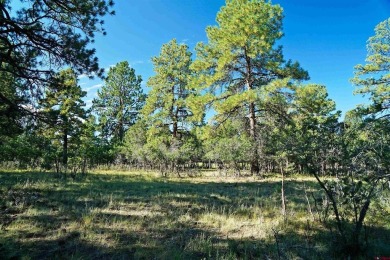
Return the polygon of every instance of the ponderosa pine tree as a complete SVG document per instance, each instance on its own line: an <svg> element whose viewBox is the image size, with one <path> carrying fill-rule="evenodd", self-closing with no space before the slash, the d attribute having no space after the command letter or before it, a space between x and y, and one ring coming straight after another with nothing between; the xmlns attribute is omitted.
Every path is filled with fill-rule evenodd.
<svg viewBox="0 0 390 260"><path fill-rule="evenodd" d="M144 104L145 96L141 87L142 79L140 75L136 75L134 69L130 67L128 61L123 61L110 68L107 76L105 80L105 85L97 92L98 97L93 100L93 109L96 113L98 115L101 127L101 131L104 136L115 143L121 144L128 128L135 123Z"/></svg>
<svg viewBox="0 0 390 260"><path fill-rule="evenodd" d="M293 126L291 129L291 134L294 142L290 151L295 163L300 166L304 172L321 175L328 173L326 166L331 164L332 156L329 151L336 151L332 147L335 143L336 133L338 125L338 119L342 111L336 111L336 105L334 101L328 97L328 93L326 87L322 85L312 84L307 85L297 86L293 101L291 114L293 122Z"/></svg>
<svg viewBox="0 0 390 260"><path fill-rule="evenodd" d="M372 102L367 108L366 114L384 113L382 116L390 117L389 111L390 107L390 18L378 24L375 28L375 35L368 39L367 49L368 53L365 66L360 64L355 66L355 75L353 79L351 79L352 83L359 87L355 92L358 94L368 94Z"/></svg>
<svg viewBox="0 0 390 260"><path fill-rule="evenodd" d="M186 98L193 92L189 87L188 83L191 73L189 66L192 62L191 55L187 45L177 43L176 38L162 46L160 55L152 58L154 69L156 75L151 77L146 84L152 88L148 95L145 107L143 110L144 115L148 116L149 120L153 121L153 125L158 127L167 126L171 129L172 138L178 139L181 132L186 131L189 124L189 119L192 114L186 102Z"/></svg>
<svg viewBox="0 0 390 260"><path fill-rule="evenodd" d="M151 151L156 151L156 154L164 154L164 160L169 160L174 168L182 154L180 151L185 141L189 137L191 126L195 123L192 118L192 112L189 108L187 101L188 96L194 92L189 85L189 81L191 74L190 66L192 62L191 55L187 45L177 43L176 38L162 46L160 55L152 58L154 69L156 74L149 79L147 85L151 87L143 112L150 126L148 130L148 139L146 147Z"/></svg>
<svg viewBox="0 0 390 260"><path fill-rule="evenodd" d="M197 58L192 67L197 73L192 83L201 92L209 92L200 99L192 99L193 107L201 107L201 104L212 104L221 119L240 109L245 109L243 116L249 119L249 133L254 145L257 141L257 116L258 110L255 102L258 98L257 89L262 88L271 83L276 84L276 80L286 79L277 84L281 87L285 87L289 79L308 79L308 73L300 68L298 63L287 62L283 59L282 48L274 46L276 41L282 37L282 7L260 0L228 0L217 15L217 26L211 26L206 29L208 40L207 44L201 43L197 44ZM251 164L251 173L259 173L258 151L255 144L250 160ZM221 93L216 93L219 88Z"/></svg>
<svg viewBox="0 0 390 260"><path fill-rule="evenodd" d="M81 100L86 94L77 83L77 76L72 69L67 69L59 72L51 81L51 83L47 88L45 96L40 102L44 113L46 113L50 121L46 128L42 130L44 135L51 139L61 150L62 157L61 162L66 172L67 168L69 155L68 154L68 150L70 143L76 143L76 141L79 137L83 123L86 117L86 112L84 109L85 103ZM57 166L57 172L59 169Z"/></svg>
<svg viewBox="0 0 390 260"><path fill-rule="evenodd" d="M348 258L356 258L363 255L364 247L362 232L365 220L374 198L383 195L383 190L390 187L390 115L389 111L390 105L390 18L375 26L375 35L369 38L367 46L368 53L365 66L360 64L355 67L355 76L350 80L358 87L355 93L369 95L371 103L366 106L359 106L355 109L348 112L346 116L344 134L342 139L343 143L343 173L341 185L335 185L331 188L338 200L338 205L345 205L344 211L340 213L342 222L348 221L353 223L353 230L339 229L341 234L344 238L343 248Z"/></svg>

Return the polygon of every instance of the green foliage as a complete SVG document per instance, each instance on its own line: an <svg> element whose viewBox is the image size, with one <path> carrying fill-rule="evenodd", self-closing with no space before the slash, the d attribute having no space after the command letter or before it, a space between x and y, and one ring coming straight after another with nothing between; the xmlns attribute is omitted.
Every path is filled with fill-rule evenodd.
<svg viewBox="0 0 390 260"><path fill-rule="evenodd" d="M0 72L8 72L17 77L23 79L25 84L29 84L36 92L41 84L55 74L55 70L68 66L72 66L78 74L85 73L89 74L96 73L100 76L103 72L98 66L98 60L95 56L95 50L90 48L89 44L93 42L96 31L105 34L102 17L107 14L112 14L113 1L109 0L68 1L56 0L49 1L41 0L35 0L23 1L27 3L17 10L12 0L0 1L0 18L2 22L0 26L0 55L2 63Z"/></svg>
<svg viewBox="0 0 390 260"><path fill-rule="evenodd" d="M301 69L298 63L285 62L282 53L282 48L274 46L277 40L282 37L282 7L261 0L251 1L232 0L227 2L217 15L217 26L211 26L206 29L208 40L208 44L200 43L196 46L197 54L197 59L191 67L197 72L191 83L201 92L208 92L209 94L194 101L193 104L199 104L202 100L204 105L212 104L219 117L228 117L233 113L241 110L243 119L246 115L249 119L249 126L248 131L253 143L257 143L256 119L258 115L255 101L262 97L256 89L267 89L266 86L272 84L276 81L285 83L281 88L286 87L290 79L308 79L308 73ZM258 162L259 156L256 148L252 151L251 160L252 173L258 173L259 169Z"/></svg>
<svg viewBox="0 0 390 260"><path fill-rule="evenodd" d="M43 135L50 139L53 145L58 147L62 147L62 163L66 169L68 162L68 149L71 151L76 151L80 143L80 136L84 121L86 118L86 112L83 108L86 104L81 100L86 94L77 83L77 77L72 69L68 69L62 71L52 78L51 83L48 87L46 93L45 98L40 101L43 112L47 114L47 118L50 120L47 124L45 129L42 129Z"/></svg>
<svg viewBox="0 0 390 260"><path fill-rule="evenodd" d="M390 167L390 124L389 120L384 118L375 120L365 118L364 114L360 114L360 120L346 120L346 121L343 139L345 149L345 155L349 158L354 158L354 160L349 162L350 167L355 174L354 177L361 180L372 182L372 186L374 184L374 180L378 179L386 181L390 181L388 174ZM356 117L359 115L355 113L352 115ZM348 115L351 116L352 112Z"/></svg>
<svg viewBox="0 0 390 260"><path fill-rule="evenodd" d="M287 172L287 161L293 162L291 151L296 143L293 129L292 116L292 99L295 97L294 92L290 91L291 92L280 91L279 87L274 88L269 85L265 91L261 91L262 99L258 100L256 104L260 111L258 115L258 134L258 147L260 159L260 165L263 165L263 170L270 171L270 169L264 168L267 165L277 165L280 171Z"/></svg>
<svg viewBox="0 0 390 260"><path fill-rule="evenodd" d="M337 150L331 149L336 145L338 121L341 112L336 110L336 105L334 101L328 98L328 94L325 86L313 84L307 85L296 87L296 93L293 100L293 108L292 112L294 126L291 130L295 143L292 147L292 152L296 162L306 168L319 167L323 166L339 155ZM337 154L330 155L328 151L333 151Z"/></svg>
<svg viewBox="0 0 390 260"><path fill-rule="evenodd" d="M332 210L338 232L337 246L344 257L356 257L364 255L367 248L362 236L362 230L372 201L382 194L384 187L388 186L389 156L390 148L389 123L387 119L374 120L365 117L360 109L348 112L345 124L339 124L337 120L340 112L335 112L335 103L327 97L326 87L311 84L304 86L298 87L293 102L294 108L292 112L293 125L291 130L295 143L289 151L295 163L315 177L329 200L324 207ZM334 175L336 179L330 180L324 176Z"/></svg>
<svg viewBox="0 0 390 260"><path fill-rule="evenodd" d="M366 113L384 113L385 116L389 116L390 102L390 22L390 18L378 24L375 28L375 35L368 39L367 49L368 53L365 65L360 64L355 66L355 76L351 79L352 83L359 87L355 92L359 94L369 94L372 104L367 109Z"/></svg>
<svg viewBox="0 0 390 260"><path fill-rule="evenodd" d="M190 131L181 133L180 139L171 137L171 132L167 127L163 128L150 127L146 133L146 141L142 149L144 155L149 163L160 166L160 171L164 172L167 171L178 171L180 166L182 169L185 164L198 161L201 159L203 154L202 145L195 131L196 127Z"/></svg>
<svg viewBox="0 0 390 260"><path fill-rule="evenodd" d="M390 125L388 119L375 120L365 119L365 113L359 115L361 120L350 120L345 124L345 128L341 136L341 146L340 144L341 155L339 159L339 164L343 166L342 170L338 172L337 181L326 183L328 190L334 191L335 202L339 208L339 214L341 218L341 227L340 232L346 241L343 241L344 245L343 250L347 250L348 254L354 256L363 254L367 249L367 245L364 240L362 230L370 211L373 212L373 201L387 195L385 195L390 186L390 178L389 174L390 166ZM347 223L353 223L353 228L347 228ZM355 110L354 117L359 116L356 112Z"/></svg>
<svg viewBox="0 0 390 260"><path fill-rule="evenodd" d="M143 107L145 99L145 95L141 87L142 79L140 75L136 75L134 69L129 67L129 64L126 60L111 67L105 80L105 85L98 92L98 97L93 100L93 109L96 113L98 115L101 127L101 132L103 136L115 143L121 144L128 128L135 123L138 118L139 112Z"/></svg>
<svg viewBox="0 0 390 260"><path fill-rule="evenodd" d="M197 47L197 59L192 66L198 73L193 83L201 89L207 89L214 95L218 88L222 88L222 93L215 97L215 109L220 109L220 113L228 112L247 103L253 102L256 98L256 93L252 89L264 86L276 79L290 77L305 80L308 76L306 72L299 68L298 63L284 62L281 47L274 47L275 42L282 37L282 8L277 5L272 5L263 1L227 1L226 6L221 9L217 16L218 26L207 27L208 44L199 43ZM223 106L226 101L229 105ZM249 93L243 94L246 90Z"/></svg>
<svg viewBox="0 0 390 260"><path fill-rule="evenodd" d="M107 141L96 134L97 130L96 117L90 114L83 123L78 136L78 143L73 152L69 163L70 167L74 173L78 172L85 173L88 167L92 168L92 167L100 164L111 163L114 159L115 155L112 155L113 151L113 147L106 142Z"/></svg>
<svg viewBox="0 0 390 260"><path fill-rule="evenodd" d="M168 126L172 128L172 134L173 138L179 138L180 133L187 132L193 122L191 119L192 112L187 105L187 97L194 92L189 86L188 82L191 75L190 66L192 61L190 52L187 45L177 43L176 38L162 46L160 55L152 58L154 69L156 75L151 77L146 84L151 87L143 113L154 126Z"/></svg>
<svg viewBox="0 0 390 260"><path fill-rule="evenodd" d="M1 85L0 97L0 145L9 137L15 136L17 134L22 132L22 127L21 123L22 115L19 106L25 104L25 99L19 91L20 83L16 77L9 73L0 71L0 87Z"/></svg>
<svg viewBox="0 0 390 260"><path fill-rule="evenodd" d="M390 127L388 115L389 103L389 56L390 44L389 40L390 32L389 27L390 21L389 19L382 22L376 26L374 36L369 38L367 47L368 51L367 64L355 66L355 77L351 80L358 88L355 93L364 94L369 94L372 103L367 106L359 106L355 109L347 113L344 126L341 133L339 149L341 155L338 162L343 167L338 173L338 182L326 183L322 185L332 202L338 225L338 229L342 238L342 248L350 256L355 257L361 255L367 248L363 241L361 232L373 200L384 195L390 184L389 172L390 168ZM345 223L353 223L354 227L350 229L346 228ZM377 114L382 115L376 119Z"/></svg>
<svg viewBox="0 0 390 260"><path fill-rule="evenodd" d="M145 106L142 112L144 116L147 132L144 138L145 142L143 146L144 151L143 155L147 157L150 162L166 165L173 165L174 169L177 164L187 160L191 160L200 157L196 156L199 144L195 134L192 133L199 122L199 117L195 118L192 111L189 106L188 99L190 95L195 96L194 90L189 87L189 81L192 74L190 67L192 61L188 46L184 44L178 44L175 38L162 46L160 55L152 58L155 74L148 80L147 84L151 89L148 95ZM135 137L133 133L130 143L136 142L135 146L140 147L139 142L134 140Z"/></svg>
<svg viewBox="0 0 390 260"><path fill-rule="evenodd" d="M144 146L146 145L147 139L146 140L147 125L145 120L139 120L132 126L129 129L126 133L121 151L126 157L128 160L138 162L143 164L148 162L148 155L146 150Z"/></svg>
<svg viewBox="0 0 390 260"><path fill-rule="evenodd" d="M56 71L70 65L79 74L95 75L102 76L103 70L98 67L98 60L95 56L95 50L90 48L90 44L94 41L95 33L100 32L105 34L102 17L108 14L113 14L112 7L114 3L110 0L67 1L57 0L50 1L38 0L28 0L19 5L15 1L3 0L0 4L0 86L0 146L7 145L16 145L21 140L31 141L33 146L34 141L27 139L22 135L13 140L9 137L21 133L32 116L47 123L57 117L53 111L48 119L36 107L39 99L46 96L45 89L50 81L58 75ZM72 101L63 100L64 104L62 112L57 112L62 116L68 112L66 107L72 107ZM53 100L60 97L53 96L48 98Z"/></svg>
<svg viewBox="0 0 390 260"><path fill-rule="evenodd" d="M42 136L37 133L37 131L27 131L23 133L11 139L11 138L2 144L2 148L0 154L1 161L7 162L14 162L16 167L24 169L27 168L31 169L40 167L45 165L45 157L46 153L50 150L50 145L49 140Z"/></svg>
<svg viewBox="0 0 390 260"><path fill-rule="evenodd" d="M204 132L203 130L202 138L205 148L205 158L221 164L225 167L230 167L240 172L241 166L238 164L248 162L252 149L253 144L250 142L250 138L245 130L244 122L243 122L236 118L233 119L227 120L222 124L218 124L213 126L206 126Z"/></svg>

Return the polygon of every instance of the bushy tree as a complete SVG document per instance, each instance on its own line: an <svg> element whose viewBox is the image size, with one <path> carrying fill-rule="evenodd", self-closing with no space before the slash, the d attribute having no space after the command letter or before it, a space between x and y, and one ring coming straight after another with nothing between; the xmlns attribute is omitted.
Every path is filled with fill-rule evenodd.
<svg viewBox="0 0 390 260"><path fill-rule="evenodd" d="M130 161L145 167L148 162L149 164L149 158L148 153L145 146L147 142L147 138L146 134L147 132L148 126L145 120L138 120L134 125L130 127L125 136L123 146L121 147L121 151L126 157Z"/></svg>
<svg viewBox="0 0 390 260"><path fill-rule="evenodd" d="M1 144L0 157L0 162L12 162L15 167L20 168L37 168L41 167L46 168L46 164L45 157L50 149L50 140L39 134L39 132L35 129L26 129L23 133L8 139Z"/></svg>
<svg viewBox="0 0 390 260"><path fill-rule="evenodd" d="M292 146L292 155L296 164L300 166L304 172L313 171L319 174L323 175L328 171L327 166L332 164L335 155L330 152L339 150L334 147L337 143L337 136L338 120L341 112L336 110L336 105L334 101L329 98L326 87L321 85L311 84L296 87L295 95L293 100L292 109L293 128L291 129L291 133L294 137L295 145Z"/></svg>
<svg viewBox="0 0 390 260"><path fill-rule="evenodd" d="M384 195L383 190L390 188L390 121L385 118L374 120L371 118L366 118L366 114L359 109L349 111L346 117L340 150L342 151L340 161L342 168L338 173L338 181L327 185L335 192L336 202L340 208L341 228L340 232L344 239L343 250L346 250L348 254L354 257L363 253L366 248L365 246L362 232L366 217L367 217L374 199ZM348 226L349 222L353 225Z"/></svg>
<svg viewBox="0 0 390 260"><path fill-rule="evenodd" d="M341 124L337 122L340 112L335 110L335 103L327 97L327 92L324 86L310 84L297 88L293 104L292 116L293 122L291 133L295 141L291 151L295 163L302 166L303 170L314 176L327 197L326 207L330 207L337 227L337 234L335 248L346 257L357 257L363 253L364 249L361 231L371 203L374 198L380 195L385 183L388 183L390 141L389 136L389 123L387 119L374 120L359 109L348 112L345 122ZM330 180L329 175L333 176Z"/></svg>
<svg viewBox="0 0 390 260"><path fill-rule="evenodd" d="M205 159L207 159L218 164L220 169L226 170L230 168L234 170L239 175L245 165L248 161L252 147L248 133L245 130L245 122L242 121L240 117L234 117L225 121L223 124L217 123L207 126L203 129L202 139L205 149Z"/></svg>

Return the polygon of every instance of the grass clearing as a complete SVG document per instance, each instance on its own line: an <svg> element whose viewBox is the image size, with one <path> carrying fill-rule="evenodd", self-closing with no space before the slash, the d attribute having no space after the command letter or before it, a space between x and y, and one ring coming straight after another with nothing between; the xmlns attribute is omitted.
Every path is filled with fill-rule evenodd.
<svg viewBox="0 0 390 260"><path fill-rule="evenodd" d="M60 178L54 173L22 172L0 172L0 254L6 258L27 259L51 259L56 258L79 259L284 259L321 259L338 258L330 251L335 231L318 221L317 212L309 213L305 191L320 199L321 195L314 179L306 176L292 176L286 179L287 213L286 222L281 215L280 180L277 176L269 176L263 180L251 177L231 178L210 176L193 178L164 178L152 173L104 171L85 175L74 180L70 178ZM367 231L371 238L369 255L390 255L390 209L389 200L375 202L367 220ZM308 201L314 205L314 201L310 195Z"/></svg>

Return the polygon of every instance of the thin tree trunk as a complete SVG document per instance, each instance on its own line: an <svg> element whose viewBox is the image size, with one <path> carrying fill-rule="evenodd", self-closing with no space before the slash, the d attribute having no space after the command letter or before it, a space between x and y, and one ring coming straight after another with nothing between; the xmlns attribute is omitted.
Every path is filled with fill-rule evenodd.
<svg viewBox="0 0 390 260"><path fill-rule="evenodd" d="M337 203L331 191L328 190L328 189L319 177L317 172L316 171L312 171L312 173L321 187L325 192L328 198L331 202L334 214L335 214L336 219L336 223L340 234L343 240L343 243L345 243L346 239L345 232L344 234L344 229L342 225L342 221L338 210Z"/></svg>
<svg viewBox="0 0 390 260"><path fill-rule="evenodd" d="M82 170L82 174L85 174L86 173L87 159L85 156L83 159Z"/></svg>
<svg viewBox="0 0 390 260"><path fill-rule="evenodd" d="M361 248L360 247L360 236L361 230L363 226L364 220L365 218L371 202L372 195L374 191L374 187L377 185L373 185L373 186L370 191L364 204L360 211L359 218L356 223L354 231L352 235L352 238L354 242L355 252L352 253L354 253L357 255L358 255Z"/></svg>
<svg viewBox="0 0 390 260"><path fill-rule="evenodd" d="M285 220L286 218L286 201L285 197L284 180L284 173L283 166L282 164L284 163L280 163L280 169L282 177L281 195L282 205L282 214L284 218Z"/></svg>
<svg viewBox="0 0 390 260"><path fill-rule="evenodd" d="M250 131L250 136L254 145L252 153L251 164L251 174L255 174L258 175L260 170L258 160L258 154L256 138L256 122L255 111L255 107L254 103L251 103L249 107L249 111Z"/></svg>
<svg viewBox="0 0 390 260"><path fill-rule="evenodd" d="M65 173L67 169L68 157L68 129L66 128L64 129L63 138L63 151L62 162L65 168Z"/></svg>
<svg viewBox="0 0 390 260"><path fill-rule="evenodd" d="M173 124L173 129L172 136L176 141L177 137L178 127L177 119L175 116Z"/></svg>
<svg viewBox="0 0 390 260"><path fill-rule="evenodd" d="M124 138L124 114L121 113L121 115L119 119L118 128L119 126L118 133L119 141L121 144ZM119 100L119 103L120 111L124 111L124 102L123 98L124 92L121 86L121 95L122 95Z"/></svg>

